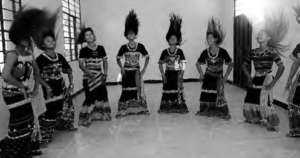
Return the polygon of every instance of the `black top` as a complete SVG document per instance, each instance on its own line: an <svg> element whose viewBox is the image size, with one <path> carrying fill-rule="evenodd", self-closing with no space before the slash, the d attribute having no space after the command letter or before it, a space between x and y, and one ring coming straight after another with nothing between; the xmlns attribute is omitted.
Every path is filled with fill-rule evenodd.
<svg viewBox="0 0 300 158"><path fill-rule="evenodd" d="M55 58L53 58L49 56L45 53L43 53L37 57L36 61L40 70L41 77L44 81L55 80L59 80L63 79L62 74L63 73L68 73L72 71L72 70L69 64L63 56L64 55L58 54L60 53L55 53Z"/></svg>
<svg viewBox="0 0 300 158"><path fill-rule="evenodd" d="M254 49L249 53L244 56L244 59L243 64L250 65L252 61L254 61L253 62L255 69L256 72L269 72L272 68L274 62L278 65L282 63L281 59L278 53L275 52L272 48L268 48L267 50L260 54L258 53L258 49Z"/></svg>
<svg viewBox="0 0 300 158"><path fill-rule="evenodd" d="M183 51L179 48L176 48L176 49L173 53L168 49L163 50L160 57L159 62L159 64L166 64L166 70L181 70L182 68L182 64L187 62L186 61Z"/></svg>
<svg viewBox="0 0 300 158"><path fill-rule="evenodd" d="M103 59L107 59L107 55L103 46L99 45L98 45L96 49L94 50L87 46L81 49L80 52L79 56L79 60L83 61L84 64L86 68L96 75L102 73ZM84 79L87 78L87 74L84 73Z"/></svg>
<svg viewBox="0 0 300 158"><path fill-rule="evenodd" d="M135 48L130 48L130 46L128 44L122 45L117 55L117 58L123 58L124 55L125 57L125 63L124 67L127 68L140 68L139 62L140 56L141 53L143 57L145 57L149 56L147 51L143 44L137 42Z"/></svg>
<svg viewBox="0 0 300 158"><path fill-rule="evenodd" d="M210 49L205 49L201 54L197 62L201 64L202 65L207 64L206 72L212 75L217 76L222 75L223 73L223 66L224 64L228 65L228 64L232 63L232 59L231 58L226 50L220 47L219 48L219 49L215 55L212 55L209 50Z"/></svg>

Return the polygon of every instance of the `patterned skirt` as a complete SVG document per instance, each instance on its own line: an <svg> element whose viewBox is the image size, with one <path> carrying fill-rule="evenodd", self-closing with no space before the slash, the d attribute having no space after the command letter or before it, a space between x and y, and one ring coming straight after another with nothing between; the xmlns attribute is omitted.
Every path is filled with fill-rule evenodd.
<svg viewBox="0 0 300 158"><path fill-rule="evenodd" d="M163 90L160 108L158 112L159 113L179 113L184 114L189 112L185 101L185 98L183 90L183 83L182 79L179 78L180 72L181 71L174 71L166 70L165 75L167 79L167 83L163 84Z"/></svg>
<svg viewBox="0 0 300 158"><path fill-rule="evenodd" d="M6 137L0 141L0 158L30 158L37 153L41 153L38 138L33 135L35 124L35 118L30 98L25 100L23 94L7 95L3 92L3 98L9 109L10 115L9 122L8 133Z"/></svg>
<svg viewBox="0 0 300 158"><path fill-rule="evenodd" d="M74 125L74 106L72 100L71 95L66 89L63 83L61 86L57 86L58 84L55 86L51 86L53 90L53 97L46 100L46 112L42 114L39 118L40 127L41 131L42 139L42 147L46 147L49 142L51 142L55 130L75 130ZM45 89L43 89L44 91L44 97L46 98L46 94L47 94Z"/></svg>
<svg viewBox="0 0 300 158"><path fill-rule="evenodd" d="M279 119L279 118L274 108L273 103L273 89L267 91L264 87L273 81L273 77L269 72L268 74L262 75L256 75L253 79L253 86L248 89L244 102L243 110L243 114L246 120L245 121L249 123L258 123L267 126L268 130L277 131L278 131Z"/></svg>
<svg viewBox="0 0 300 158"><path fill-rule="evenodd" d="M143 115L148 115L150 114L147 107L146 97L143 82L140 75L140 71L136 69L125 69L125 71L126 75L122 77L122 92L118 105L118 111L116 117L117 118L123 117L129 115L140 115L145 114Z"/></svg>
<svg viewBox="0 0 300 158"><path fill-rule="evenodd" d="M83 79L83 85L86 97L82 107L82 109L79 116L79 125L87 126L90 125L93 120L109 121L112 119L111 114L111 110L108 99L108 94L107 90L106 85L100 82L101 78L102 80L102 75L99 75L96 80L92 81L92 82L87 79Z"/></svg>
<svg viewBox="0 0 300 158"><path fill-rule="evenodd" d="M197 113L196 115L212 117L216 116L219 117L226 119L230 119L231 117L229 111L228 105L225 99L224 92L224 83L222 78L220 77L213 76L208 73L205 73L204 78L204 80L202 86L202 91L200 95L200 109Z"/></svg>
<svg viewBox="0 0 300 158"><path fill-rule="evenodd" d="M291 87L288 99L289 115L289 122L290 130L287 136L294 137L300 137L300 96L300 74L299 72L295 80Z"/></svg>

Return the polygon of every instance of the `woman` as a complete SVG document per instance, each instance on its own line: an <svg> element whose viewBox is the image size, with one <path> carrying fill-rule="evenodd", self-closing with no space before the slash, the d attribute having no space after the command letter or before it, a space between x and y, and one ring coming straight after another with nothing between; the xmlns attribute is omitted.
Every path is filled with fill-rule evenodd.
<svg viewBox="0 0 300 158"><path fill-rule="evenodd" d="M269 131L278 131L279 119L275 110L272 104L273 99L272 96L272 90L276 83L280 78L285 68L283 64L279 55L279 52L284 50L286 46L282 46L279 42L283 39L288 28L283 16L281 15L278 19L266 18L265 21L266 23L265 28L258 33L257 40L260 46L244 56L244 59L242 67L244 72L248 79L248 83L249 87L244 101L243 113L246 120L245 121L249 123L261 123L266 126ZM253 62L255 69L255 76L252 78L247 68L251 66L251 62ZM275 78L271 74L274 61L278 67L278 69Z"/></svg>
<svg viewBox="0 0 300 158"><path fill-rule="evenodd" d="M300 94L300 79L299 77L300 73L298 72L296 76L296 78L293 83L292 81L293 79L300 66L300 45L299 43L290 55L290 57L293 61L292 67L291 68L289 77L286 84L286 88L289 92L288 102L289 112L289 123L290 129L288 133L286 135L289 137L300 137L300 98L294 96L299 96ZM293 7L294 10L296 14L296 20L300 25L300 18L299 20L300 14L300 8L299 3L298 5Z"/></svg>
<svg viewBox="0 0 300 158"><path fill-rule="evenodd" d="M170 47L164 50L161 54L159 61L159 68L162 76L163 84L163 91L160 108L158 113L180 113L184 114L189 112L186 104L183 89L183 77L185 68L186 60L183 51L176 46L180 46L182 42L182 33L181 35L182 19L178 15L172 14L170 16L170 25L169 30L166 36L166 39ZM164 73L163 64L166 64L166 70Z"/></svg>
<svg viewBox="0 0 300 158"><path fill-rule="evenodd" d="M147 68L149 61L149 57L148 53L143 44L135 42L138 34L139 21L135 12L132 9L126 19L124 36L126 37L129 42L121 47L117 55L117 62L121 70L122 76L122 93L119 102L118 107L118 111L116 117L118 118L129 115L140 114L144 114L149 115L149 112L147 108L146 98L145 93L143 87L143 77ZM139 62L140 55L146 58L144 67L141 72ZM125 56L125 62L123 67L121 60Z"/></svg>
<svg viewBox="0 0 300 158"><path fill-rule="evenodd" d="M215 116L228 120L231 118L226 100L224 94L224 86L233 67L233 63L231 58L228 54L226 50L218 46L223 42L225 37L225 33L222 29L220 24L218 20L211 18L208 24L208 27L206 35L206 40L209 46L209 47L202 52L196 64L196 66L200 74L200 82L204 81L203 82L202 87L202 91L200 97L200 109L197 113L197 115L212 117ZM228 66L225 75L223 75L223 68L224 63ZM208 64L204 75L201 66L204 65Z"/></svg>
<svg viewBox="0 0 300 158"><path fill-rule="evenodd" d="M300 79L300 73L298 72L296 76L296 78L292 84L292 81L295 75L299 68L300 64L300 45L299 43L290 56L293 61L293 62L288 80L286 86L286 90L289 90L290 92L288 99L289 115L289 123L290 129L288 133L287 134L288 137L300 137L300 98L295 96L299 96L300 94L300 83L299 85Z"/></svg>
<svg viewBox="0 0 300 158"><path fill-rule="evenodd" d="M37 9L27 9L25 10L20 10L16 15L9 31L9 38L16 46L15 50L8 52L5 57L5 62L2 74L2 77L4 81L2 89L2 93L4 101L8 107L10 115L9 121L8 134L0 143L0 157L3 158L9 157L16 158L22 157L30 158L34 155L39 155L42 153L39 149L39 143L33 133L37 125L35 121L37 119L32 106L31 102L38 93L39 83L38 81L39 77L39 70L33 55L27 51L30 46L31 48L31 34L34 30L34 26L38 25L37 15L41 15L43 12ZM28 88L30 87L29 82L32 71L35 79L34 87L32 91Z"/></svg>
<svg viewBox="0 0 300 158"><path fill-rule="evenodd" d="M54 50L56 46L56 39L53 31L43 33L42 41L36 44L38 48L44 51L36 60L40 70L40 82L43 91L46 104L46 112L40 116L40 123L42 132L43 142L47 143L47 142L51 141L54 131L54 129L63 130L63 129L70 130L75 130L74 125L74 107L72 103L71 94L74 88L72 70L70 66L64 57L60 54L55 52ZM69 87L67 88L64 80L62 75L63 73L67 74L69 79Z"/></svg>
<svg viewBox="0 0 300 158"><path fill-rule="evenodd" d="M82 43L86 42L88 45L80 50L79 59L79 65L80 69L84 72L83 81L83 85L85 93L86 98L83 104L81 112L79 116L79 125L83 125L86 126L90 125L93 119L98 120L107 121L111 120L111 110L108 99L108 94L106 86L107 71L108 69L107 56L104 47L100 45L95 45L96 38L92 29L90 28L83 28L79 35L78 39L78 43Z"/></svg>

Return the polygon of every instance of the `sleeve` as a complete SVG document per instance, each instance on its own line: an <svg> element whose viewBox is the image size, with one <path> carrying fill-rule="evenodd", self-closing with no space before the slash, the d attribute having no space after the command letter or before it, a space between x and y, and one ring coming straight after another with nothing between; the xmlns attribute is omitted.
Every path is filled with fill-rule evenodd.
<svg viewBox="0 0 300 158"><path fill-rule="evenodd" d="M62 71L63 73L67 73L72 72L71 66L69 64L66 60L63 55L59 54L59 57L62 64Z"/></svg>
<svg viewBox="0 0 300 158"><path fill-rule="evenodd" d="M251 57L251 52L253 51L249 52L248 52L244 54L243 60L243 64L247 65L251 65L252 58Z"/></svg>
<svg viewBox="0 0 300 158"><path fill-rule="evenodd" d="M272 57L274 62L278 65L282 64L283 63L278 53L274 52L272 52Z"/></svg>
<svg viewBox="0 0 300 158"><path fill-rule="evenodd" d="M148 51L146 49L144 45L140 44L141 46L141 50L140 50L143 58L149 57Z"/></svg>
<svg viewBox="0 0 300 158"><path fill-rule="evenodd" d="M82 48L79 53L79 60L83 61L86 57L86 52L85 54L84 48Z"/></svg>
<svg viewBox="0 0 300 158"><path fill-rule="evenodd" d="M201 54L197 61L197 63L201 63L199 64L204 65L206 64L206 50L204 50Z"/></svg>
<svg viewBox="0 0 300 158"><path fill-rule="evenodd" d="M100 56L100 58L107 59L108 59L105 49L102 45L99 50Z"/></svg>
<svg viewBox="0 0 300 158"><path fill-rule="evenodd" d="M299 43L290 55L290 58L296 61L300 61L300 45Z"/></svg>
<svg viewBox="0 0 300 158"><path fill-rule="evenodd" d="M40 71L41 75L43 72L43 66L44 68L43 63L41 57L41 55L40 55L36 58L36 62Z"/></svg>
<svg viewBox="0 0 300 158"><path fill-rule="evenodd" d="M165 55L166 57L165 53L166 54L164 50L161 54L160 59L159 57L159 62L157 63L161 64L165 64Z"/></svg>
<svg viewBox="0 0 300 158"><path fill-rule="evenodd" d="M183 51L180 49L180 62L182 63L186 63L187 62Z"/></svg>
<svg viewBox="0 0 300 158"><path fill-rule="evenodd" d="M225 65L230 65L228 64L232 63L232 59L229 55L228 53L224 48L223 53L224 51L223 55L225 63Z"/></svg>
<svg viewBox="0 0 300 158"><path fill-rule="evenodd" d="M120 46L122 47L120 48L118 53L116 57L116 58L121 59L122 59L125 51L124 50L124 46Z"/></svg>

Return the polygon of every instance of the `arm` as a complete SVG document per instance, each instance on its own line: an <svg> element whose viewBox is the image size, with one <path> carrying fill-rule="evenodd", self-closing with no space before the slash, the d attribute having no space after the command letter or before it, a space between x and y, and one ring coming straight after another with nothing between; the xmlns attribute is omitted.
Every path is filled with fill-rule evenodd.
<svg viewBox="0 0 300 158"><path fill-rule="evenodd" d="M291 67L291 69L288 80L292 80L296 73L300 65L300 61L294 61Z"/></svg>
<svg viewBox="0 0 300 158"><path fill-rule="evenodd" d="M33 61L33 66L34 72L33 72L35 83L33 91L33 96L36 96L38 93L39 88L39 84L40 78L39 80L40 76L40 71L38 66L35 60L34 60ZM34 59L34 56L33 58Z"/></svg>
<svg viewBox="0 0 300 158"><path fill-rule="evenodd" d="M273 79L274 84L279 80L283 73L285 69L285 65L284 67L283 63L282 63L278 65L278 69L276 74L274 80Z"/></svg>
<svg viewBox="0 0 300 158"><path fill-rule="evenodd" d="M146 70L149 63L150 57L148 55L145 60L144 66L142 71L144 74Z"/></svg>
<svg viewBox="0 0 300 158"><path fill-rule="evenodd" d="M243 65L242 63L242 69L244 73L248 79L251 78L251 75L246 66L248 65L244 63Z"/></svg>
<svg viewBox="0 0 300 158"><path fill-rule="evenodd" d="M233 62L232 62L228 64L227 70L224 76L224 77L227 81L229 75L231 72L233 68Z"/></svg>
<svg viewBox="0 0 300 158"><path fill-rule="evenodd" d="M198 71L201 77L202 76L204 75L203 72L202 67L201 69L201 65L198 61L196 64L196 66Z"/></svg>
<svg viewBox="0 0 300 158"><path fill-rule="evenodd" d="M15 62L16 64L17 59L17 55L14 53L8 53L5 58L5 62L1 77L2 77L4 81L17 87L21 89L25 88L25 87L22 82L18 81L14 76L12 76L11 72L12 72Z"/></svg>

